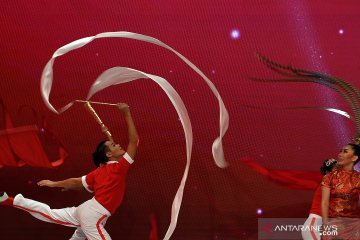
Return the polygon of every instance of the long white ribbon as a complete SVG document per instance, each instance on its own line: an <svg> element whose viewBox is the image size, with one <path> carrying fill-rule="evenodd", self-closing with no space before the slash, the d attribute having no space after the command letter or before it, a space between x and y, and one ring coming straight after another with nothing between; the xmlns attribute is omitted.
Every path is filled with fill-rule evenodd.
<svg viewBox="0 0 360 240"><path fill-rule="evenodd" d="M224 156L222 144L222 139L228 128L229 116L221 97L214 85L197 67L182 55L167 45L157 39L147 36L135 33L127 32L105 32L93 36L80 39L70 43L56 50L53 55L44 68L41 79L41 94L46 105L49 109L58 114L63 112L72 106L72 102L63 107L58 111L53 107L49 101L49 97L51 90L53 78L53 65L56 58L69 52L84 46L97 38L106 38L111 37L128 38L147 42L158 45L171 51L179 57L190 67L204 79L218 100L220 111L220 134L213 143L212 150L213 157L217 166L222 168L227 166ZM185 107L180 97L167 81L160 77L144 73L140 71L128 68L119 67L109 69L99 76L91 88L87 98L88 99L97 92L112 85L128 82L141 78L149 78L156 82L167 94L177 111L183 126L185 134L187 147L187 165L179 188L173 202L171 223L164 239L169 239L175 229L181 203L184 188L190 162L192 143L192 135L191 124Z"/></svg>
<svg viewBox="0 0 360 240"><path fill-rule="evenodd" d="M91 88L87 97L88 100L96 93L110 86L124 83L136 80L142 78L147 78L151 79L157 83L164 91L167 95L171 101L177 112L183 127L185 135L186 142L186 146L187 160L185 170L180 185L173 201L171 215L171 222L164 239L169 239L175 229L180 209L185 185L190 165L191 154L192 148L193 138L191 122L190 121L187 110L181 98L175 90L165 79L158 76L152 75L133 69L121 67L115 67L107 70L100 75L94 83Z"/></svg>
<svg viewBox="0 0 360 240"><path fill-rule="evenodd" d="M212 151L215 162L218 166L223 168L227 166L227 162L225 161L222 144L222 139L228 129L229 119L228 113L220 95L213 83L206 77L204 73L186 58L178 52L169 46L157 39L152 37L140 34L129 32L119 31L121 32L106 32L98 34L94 36L83 38L70 43L56 50L44 69L42 74L41 83L41 91L44 101L48 108L58 114L58 112L49 102L49 96L51 89L53 77L53 72L52 67L56 57L63 55L75 49L81 48L95 39L100 38L110 38L108 37L126 38L143 41L157 45L167 49L173 52L191 68L203 78L210 88L218 100L220 112L220 136L214 140L212 147ZM59 111L60 112L67 110L71 105L68 104Z"/></svg>

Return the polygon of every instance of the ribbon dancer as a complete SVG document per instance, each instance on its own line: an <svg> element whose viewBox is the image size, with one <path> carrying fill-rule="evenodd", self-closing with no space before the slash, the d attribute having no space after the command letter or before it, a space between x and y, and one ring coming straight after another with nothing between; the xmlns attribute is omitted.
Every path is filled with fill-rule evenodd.
<svg viewBox="0 0 360 240"><path fill-rule="evenodd" d="M77 228L70 240L83 240L87 239L92 240L107 240L112 239L104 228L104 226L107 220L116 210L121 205L125 190L125 179L130 166L134 161L134 157L137 149L138 139L137 131L127 104L123 103L116 104L117 108L121 111L125 119L128 129L128 137L129 142L126 151L113 141L109 131L87 101L86 106L100 125L108 140L101 141L97 146L93 156L93 161L97 168L88 174L82 177L68 179L60 181L43 180L38 182L39 186L55 187L62 188L62 190L86 190L94 194L93 198L76 207L71 207L60 209L52 209L46 204L25 198L20 193L13 198L8 196L5 192L0 192L0 204L11 206L21 209L28 212L37 219L44 221Z"/></svg>

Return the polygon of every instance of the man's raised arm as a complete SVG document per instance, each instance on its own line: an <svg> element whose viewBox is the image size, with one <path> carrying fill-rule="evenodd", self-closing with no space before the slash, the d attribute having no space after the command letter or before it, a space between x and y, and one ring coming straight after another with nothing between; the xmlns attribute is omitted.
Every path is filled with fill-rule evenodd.
<svg viewBox="0 0 360 240"><path fill-rule="evenodd" d="M128 139L129 141L126 152L131 156L129 157L134 158L137 148L139 139L137 131L130 112L129 106L125 103L118 103L117 106L119 110L123 113L125 120L127 124L128 130Z"/></svg>

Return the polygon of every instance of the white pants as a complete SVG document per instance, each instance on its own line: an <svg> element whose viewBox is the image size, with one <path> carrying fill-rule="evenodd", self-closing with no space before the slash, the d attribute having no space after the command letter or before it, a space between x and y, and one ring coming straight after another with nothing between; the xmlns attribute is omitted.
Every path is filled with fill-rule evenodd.
<svg viewBox="0 0 360 240"><path fill-rule="evenodd" d="M76 207L65 208L61 209L52 209L46 204L25 198L20 193L14 197L14 207L21 209L28 212L34 217L43 221L49 222L71 227L75 227L77 228L70 240L85 240L86 238L89 240L112 240L104 228L106 221L111 214L100 204L93 198Z"/></svg>
<svg viewBox="0 0 360 240"><path fill-rule="evenodd" d="M302 236L303 240L319 240L321 239L320 232L316 230L319 230L317 229L321 228L322 222L322 217L318 215L314 214L310 214L309 216L303 225L303 227Z"/></svg>

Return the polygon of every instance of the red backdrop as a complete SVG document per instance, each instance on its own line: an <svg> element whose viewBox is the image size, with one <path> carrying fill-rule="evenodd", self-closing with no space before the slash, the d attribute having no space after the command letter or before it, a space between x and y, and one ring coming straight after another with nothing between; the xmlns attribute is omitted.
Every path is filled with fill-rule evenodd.
<svg viewBox="0 0 360 240"><path fill-rule="evenodd" d="M69 151L69 157L63 165L55 169L28 168L0 168L0 189L12 195L20 193L27 197L46 202L55 208L76 205L91 197L85 192L61 192L56 189L38 188L35 183L42 179L58 179L83 176L93 168L89 155L102 136L97 124L80 104L61 115L56 115L46 109L40 95L40 78L43 67L57 48L77 39L109 31L131 31L155 37L176 49L201 69L213 82L222 96L230 116L230 127L224 139L225 156L230 165L227 169L218 169L212 160L211 145L218 133L218 104L203 80L173 54L159 47L142 42L123 39L100 39L57 60L54 66L54 82L50 100L57 108L74 99L84 99L91 84L100 73L113 66L129 67L166 78L177 90L187 106L193 127L194 137L193 157L177 227L172 239L257 239L257 217L307 217L312 195L312 190L295 190L277 184L246 166L241 159L252 159L268 169L306 171L317 171L325 157L335 157L341 146L348 142L355 130L353 122L333 113L316 110L284 110L293 106L315 106L332 107L350 111L342 97L327 88L309 83L266 84L249 81L249 76L273 77L277 76L258 61L254 53L258 51L279 62L331 74L359 86L358 74L360 5L356 0L300 1L252 1L248 0L210 1L150 1L14 1L3 3L0 18L1 41L0 48L0 96L9 110L16 126L38 123L31 112L17 110L26 103L43 115ZM95 96L94 100L108 102L126 102L130 105L141 139L141 145L127 180L127 192L123 204L106 226L113 239L148 239L151 225L149 219L153 212L157 220L159 239L164 236L170 220L170 208L182 176L186 158L184 135L175 110L160 88L148 79L107 89ZM73 229L41 222L18 210L1 207L1 239L67 239L72 233ZM119 143L126 144L126 128L119 112L111 107L95 107ZM230 36L233 30L240 31L237 39ZM260 207L262 215L256 213Z"/></svg>

